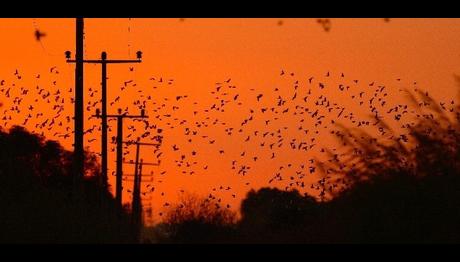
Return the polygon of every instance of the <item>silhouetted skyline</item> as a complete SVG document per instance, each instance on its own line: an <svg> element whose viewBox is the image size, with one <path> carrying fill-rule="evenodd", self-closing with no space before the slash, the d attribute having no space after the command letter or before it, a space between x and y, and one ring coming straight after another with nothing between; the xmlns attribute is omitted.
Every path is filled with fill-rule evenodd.
<svg viewBox="0 0 460 262"><path fill-rule="evenodd" d="M85 23L85 59L100 59L101 51L106 51L109 59L136 59L136 50L143 50L143 63L110 67L108 71L108 114L124 113L137 114L144 109L149 119L135 119L125 123L124 140L156 142L159 129L164 137L161 148L142 148L142 158L145 163L161 160L161 166L143 166L143 174L153 176L152 180L143 182L141 192L148 224L161 222L164 216L187 191L216 200L222 208L240 214L240 204L250 190L273 186L283 191L298 190L301 195L307 194L319 200L327 200L347 187L337 183L326 183L333 171L318 163L338 161L336 168L349 171L344 155L350 148L343 144L351 139L346 131L355 128L387 143L396 140L406 146L414 141L408 133L421 117L420 108L412 104L411 96L419 95L439 105L438 109L447 114L454 113L457 105L453 100L456 89L453 75L458 71L458 19L322 19L87 19ZM0 68L0 124L5 132L14 125L24 126L27 130L57 141L70 150L73 141L74 65L66 63L65 50L74 51L74 19L0 19L0 29L11 38L18 39L16 46L6 42L0 52L0 57L5 61ZM100 120L93 116L101 105L100 66L85 65L85 149L98 156L100 149ZM131 203L133 166L135 147L125 144L123 158L127 163L124 168L123 203ZM109 119L108 140L109 144L108 173L111 193L115 192L115 161L116 119ZM363 141L372 147L373 141ZM435 34L440 37L426 38Z"/></svg>

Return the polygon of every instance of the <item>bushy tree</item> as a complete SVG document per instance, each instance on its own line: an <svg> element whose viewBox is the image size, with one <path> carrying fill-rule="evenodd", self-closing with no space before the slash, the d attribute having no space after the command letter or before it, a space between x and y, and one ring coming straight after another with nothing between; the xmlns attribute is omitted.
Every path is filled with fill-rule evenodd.
<svg viewBox="0 0 460 262"><path fill-rule="evenodd" d="M43 137L29 132L22 127L14 126L7 132L0 129L0 182L1 186L0 195L0 242L7 243L121 243L133 241L127 213L116 214L115 202L107 188L102 188L98 182L99 174L99 164L95 156L86 151L85 156L86 174L76 188L73 183L73 165L72 152L65 150L58 142L47 140Z"/></svg>
<svg viewBox="0 0 460 262"><path fill-rule="evenodd" d="M161 228L163 233L159 236L162 242L183 243L204 243L229 242L234 236L234 230L236 219L236 213L223 206L215 199L202 197L192 194L183 194L179 202L171 207L166 213L162 224L156 227L159 229Z"/></svg>

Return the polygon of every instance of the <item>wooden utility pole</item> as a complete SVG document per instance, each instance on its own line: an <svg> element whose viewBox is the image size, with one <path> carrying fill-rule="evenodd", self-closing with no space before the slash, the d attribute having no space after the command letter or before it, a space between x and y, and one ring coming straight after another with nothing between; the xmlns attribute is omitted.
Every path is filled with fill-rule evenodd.
<svg viewBox="0 0 460 262"><path fill-rule="evenodd" d="M102 92L102 104L101 127L101 167L102 170L101 185L106 188L108 182L107 169L107 64L124 63L141 63L142 53L143 52L139 51L135 54L137 54L137 60L107 60L107 53L102 51L100 60L82 60L82 63L90 63L101 64L102 68L102 79L101 84ZM69 60L66 62L72 63L76 63L76 60Z"/></svg>
<svg viewBox="0 0 460 262"><path fill-rule="evenodd" d="M84 175L84 161L83 138L84 133L83 128L84 128L83 121L83 92L84 89L83 84L83 76L84 32L84 21L81 17L76 19L76 34L75 61L76 65L75 70L75 75L74 118L74 141L73 145L74 149L73 156L73 195L75 200L82 192L80 189L79 184ZM71 52L66 50L65 55L68 62L71 57Z"/></svg>
<svg viewBox="0 0 460 262"><path fill-rule="evenodd" d="M132 218L133 224L136 228L140 228L141 224L141 210L142 210L140 198L140 185L139 180L140 176L139 174L141 167L140 169L139 162L140 144L136 144L136 148L135 167L134 178L133 189L132 210Z"/></svg>
<svg viewBox="0 0 460 262"><path fill-rule="evenodd" d="M84 19L80 17L81 18L76 18L76 52L75 61L76 65L75 70L75 91L74 114L74 159L75 169L74 182L76 182L83 177L84 173L84 162L83 139L84 125L83 121L84 117L83 100L84 89L83 76L84 33ZM70 53L68 50L66 53L67 59L70 59Z"/></svg>

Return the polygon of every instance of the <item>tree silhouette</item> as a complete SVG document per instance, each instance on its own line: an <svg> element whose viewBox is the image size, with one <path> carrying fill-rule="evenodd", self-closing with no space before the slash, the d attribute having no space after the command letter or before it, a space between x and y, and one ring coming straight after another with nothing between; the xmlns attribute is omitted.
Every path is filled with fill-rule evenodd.
<svg viewBox="0 0 460 262"><path fill-rule="evenodd" d="M390 142L357 130L350 130L343 128L349 153L344 160L330 161L321 168L327 172L330 179L324 188L331 189L327 185L346 182L348 185L344 192L328 192L336 196L329 204L336 220L343 222L337 224L336 231L341 233L336 240L348 242L408 242L412 243L455 242L460 241L460 232L458 222L460 218L460 149L460 108L454 105L449 109L442 103L436 101L426 93L418 90L416 96L408 91L408 96L416 113L416 121L406 126L409 132L405 134L398 134L382 121L382 125L388 130L392 138Z"/></svg>
<svg viewBox="0 0 460 262"><path fill-rule="evenodd" d="M293 242L301 242L310 241L313 236L307 233L313 233L310 226L319 221L321 216L320 205L313 197L307 195L303 196L296 190L290 191L284 191L274 188L262 188L257 191L251 190L243 201L241 207L241 213L242 217L239 223L239 229L245 234L244 241L257 242L276 242L280 243Z"/></svg>
<svg viewBox="0 0 460 262"><path fill-rule="evenodd" d="M185 194L181 196L180 201L168 210L165 215L164 223L157 226L157 232L161 230L159 236L160 242L175 243L206 243L231 242L234 237L234 228L236 220L236 214L228 209L222 207L216 199L208 198L203 198L193 194Z"/></svg>
<svg viewBox="0 0 460 262"><path fill-rule="evenodd" d="M133 241L127 214L118 215L115 210L116 205L107 188L101 188L98 182L99 170L99 165L95 156L86 152L85 162L87 167L87 171L82 182L82 191L78 194L85 196L75 201L72 196L72 152L66 150L57 142L47 140L43 137L29 132L22 127L14 126L7 132L0 129L0 182L2 186L0 193L0 206L1 210L0 221L1 229L0 242L9 243L124 243ZM105 205L104 209L100 207L101 197Z"/></svg>

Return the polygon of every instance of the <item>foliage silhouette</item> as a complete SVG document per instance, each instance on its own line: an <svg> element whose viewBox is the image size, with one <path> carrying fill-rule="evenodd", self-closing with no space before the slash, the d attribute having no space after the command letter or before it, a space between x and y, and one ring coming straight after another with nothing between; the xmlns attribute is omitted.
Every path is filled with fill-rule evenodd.
<svg viewBox="0 0 460 262"><path fill-rule="evenodd" d="M381 119L378 127L386 130L389 140L379 136L341 126L341 134L340 138L346 152L340 156L331 154L331 160L319 164L319 169L323 171L324 177L320 179L322 190L321 201L309 196L302 196L299 192L265 188L249 192L241 206L241 220L232 224L212 221L200 216L169 216L167 222L177 228L187 227L184 231L176 230L174 234L169 235L168 242L198 242L206 224L206 242L222 242L223 237L227 242L250 243L460 243L460 107L452 105L450 109L435 100L426 93L417 90L417 95L407 92L416 113L414 122L404 123L408 133L398 133ZM224 226L233 230L222 235L219 230ZM325 195L333 196L326 200Z"/></svg>
<svg viewBox="0 0 460 262"><path fill-rule="evenodd" d="M179 202L166 212L164 222L156 227L157 231L158 241L166 243L214 243L233 242L235 231L236 213L224 208L215 200L211 198L202 198L193 194L183 194Z"/></svg>
<svg viewBox="0 0 460 262"><path fill-rule="evenodd" d="M0 242L5 243L124 243L133 241L132 233L127 214L117 214L115 208L115 202L107 188L101 188L98 184L99 166L94 155L87 153L85 159L87 171L81 185L80 197L75 199L72 195L73 190L72 167L72 152L65 150L58 142L46 140L41 136L30 133L22 127L14 126L7 132L0 129L0 182L2 186L0 193L0 205L1 209L0 222L1 227ZM104 208L100 207L104 202Z"/></svg>
<svg viewBox="0 0 460 262"><path fill-rule="evenodd" d="M441 242L456 243L460 241L460 228L458 224L460 217L460 127L460 107L452 105L450 110L427 94L417 89L416 95L407 92L412 105L416 113L416 121L407 125L408 134L396 134L386 123L382 123L393 139L390 143L374 136L361 132L345 130L345 137L349 137L347 146L353 154L348 155L346 160L329 162L323 169L332 171L329 175L335 174L339 179L346 180L351 186L333 199L330 204L337 221L342 221L339 230L342 234L339 241L354 242L364 242L437 243ZM338 182L336 179L329 181L329 185ZM339 164L344 162L348 163L340 169ZM331 188L326 185L325 189Z"/></svg>
<svg viewBox="0 0 460 262"><path fill-rule="evenodd" d="M274 188L262 188L257 191L251 190L243 201L241 207L241 212L242 218L239 222L239 227L243 237L242 241L248 240L252 242L264 243L265 242L279 242L283 243L298 242L298 238L302 238L302 242L311 240L312 235L310 231L314 229L307 226L315 223L320 220L321 213L320 206L313 197L307 195L303 196L296 190L290 191L284 191Z"/></svg>

